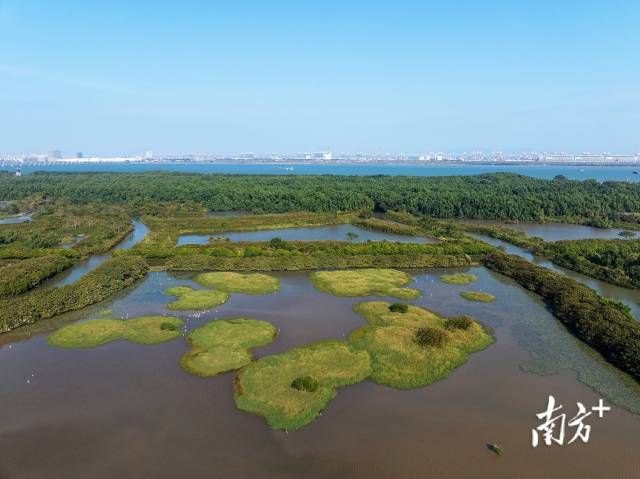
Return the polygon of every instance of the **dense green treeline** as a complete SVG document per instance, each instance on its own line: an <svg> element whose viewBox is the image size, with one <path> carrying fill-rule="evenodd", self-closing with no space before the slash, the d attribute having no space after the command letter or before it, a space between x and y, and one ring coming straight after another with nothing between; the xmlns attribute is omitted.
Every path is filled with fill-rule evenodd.
<svg viewBox="0 0 640 479"><path fill-rule="evenodd" d="M0 298L4 298L14 296L33 288L37 286L47 279L71 266L73 262L70 258L60 255L53 254L34 258L27 259L15 262L0 268Z"/></svg>
<svg viewBox="0 0 640 479"><path fill-rule="evenodd" d="M484 218L539 221L551 218L579 217L583 221L598 224L602 221L619 220L624 212L640 212L640 185L634 183L557 180L546 180L505 173L450 177L326 176L216 175L152 172L135 174L99 173L41 173L18 177L0 174L0 200L21 199L37 194L67 199L75 203L92 202L121 203L136 207L159 202L191 202L203 205L211 210L248 210L256 212L317 211L404 210L417 215L444 218Z"/></svg>
<svg viewBox="0 0 640 479"><path fill-rule="evenodd" d="M473 240L461 242L426 243L401 243L385 241L375 242L351 243L347 241L284 241L276 239L269 242L216 242L205 245L187 245L176 247L153 243L140 243L131 250L136 254L152 259L201 255L216 257L281 257L286 258L306 255L313 256L357 256L366 255L373 256L396 255L457 255L461 254L476 255L483 255L496 250L493 246L483 242Z"/></svg>
<svg viewBox="0 0 640 479"><path fill-rule="evenodd" d="M24 295L15 298L0 300L0 332L5 332L23 325L34 323L39 320L53 317L69 311L78 310L101 301L131 285L145 276L149 268L144 259L136 256L126 255L110 259L74 283L63 287L40 288Z"/></svg>
<svg viewBox="0 0 640 479"><path fill-rule="evenodd" d="M588 240L562 241L547 243L545 253L549 255L554 263L582 273L609 283L625 287L640 288L640 240L611 240L589 239Z"/></svg>
<svg viewBox="0 0 640 479"><path fill-rule="evenodd" d="M592 289L576 281L561 274L533 264L517 256L496 253L486 256L484 263L488 268L512 278L522 286L540 295L551 308L555 316L561 321L579 338L601 353L605 359L640 381L640 322L634 319L625 305L600 296Z"/></svg>

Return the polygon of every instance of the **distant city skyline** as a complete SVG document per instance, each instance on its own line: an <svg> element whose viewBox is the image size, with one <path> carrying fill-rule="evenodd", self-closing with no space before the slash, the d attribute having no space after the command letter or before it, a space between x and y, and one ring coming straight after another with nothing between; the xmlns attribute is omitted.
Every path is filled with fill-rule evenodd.
<svg viewBox="0 0 640 479"><path fill-rule="evenodd" d="M314 151L422 154L426 151L443 152L604 152L632 154L640 153L640 56L636 53L640 40L640 2L523 1L489 0L482 2L407 1L389 2L365 1L308 3L277 0L270 2L150 2L99 2L0 0L0 152L16 155L58 150L74 156L78 151L90 156L143 155L146 150L176 154L183 152L228 155L254 151L261 155Z"/></svg>

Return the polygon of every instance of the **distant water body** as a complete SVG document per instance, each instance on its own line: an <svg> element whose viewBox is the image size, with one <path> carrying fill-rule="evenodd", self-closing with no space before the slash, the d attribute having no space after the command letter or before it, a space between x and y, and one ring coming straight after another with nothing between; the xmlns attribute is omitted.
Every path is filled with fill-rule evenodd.
<svg viewBox="0 0 640 479"><path fill-rule="evenodd" d="M89 172L124 172L169 171L193 173L298 175L356 175L431 176L470 175L486 173L507 172L542 178L552 178L558 175L563 175L571 179L594 179L600 181L640 181L640 175L633 173L640 170L639 166L578 166L546 165L464 165L460 164L446 165L424 165L402 164L398 165L350 164L306 164L302 165L278 164L235 164L170 162L172 163L139 163L115 164L111 163L95 164L65 165L31 166L22 168L23 175L36 171Z"/></svg>

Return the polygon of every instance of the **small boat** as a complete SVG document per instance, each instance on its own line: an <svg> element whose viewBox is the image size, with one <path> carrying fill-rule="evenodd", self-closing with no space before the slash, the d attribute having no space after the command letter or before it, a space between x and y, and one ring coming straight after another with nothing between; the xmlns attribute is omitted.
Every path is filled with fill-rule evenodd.
<svg viewBox="0 0 640 479"><path fill-rule="evenodd" d="M633 174L638 175L639 173L639 172L634 170L633 173Z"/></svg>
<svg viewBox="0 0 640 479"><path fill-rule="evenodd" d="M499 446L496 444L487 444L487 448L498 455L502 455L503 453L503 449Z"/></svg>

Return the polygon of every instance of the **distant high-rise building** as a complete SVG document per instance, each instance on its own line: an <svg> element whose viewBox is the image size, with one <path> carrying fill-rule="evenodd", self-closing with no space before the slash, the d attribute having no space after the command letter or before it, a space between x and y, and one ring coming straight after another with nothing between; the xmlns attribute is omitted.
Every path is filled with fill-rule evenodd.
<svg viewBox="0 0 640 479"><path fill-rule="evenodd" d="M149 150L147 151L145 151L144 157L149 160L152 159L153 159L153 152Z"/></svg>
<svg viewBox="0 0 640 479"><path fill-rule="evenodd" d="M48 157L48 158L53 159L60 159L62 158L62 154L60 150L53 150L49 152Z"/></svg>
<svg viewBox="0 0 640 479"><path fill-rule="evenodd" d="M78 159L82 159L83 157L83 152L77 152L76 154L76 158Z"/></svg>

